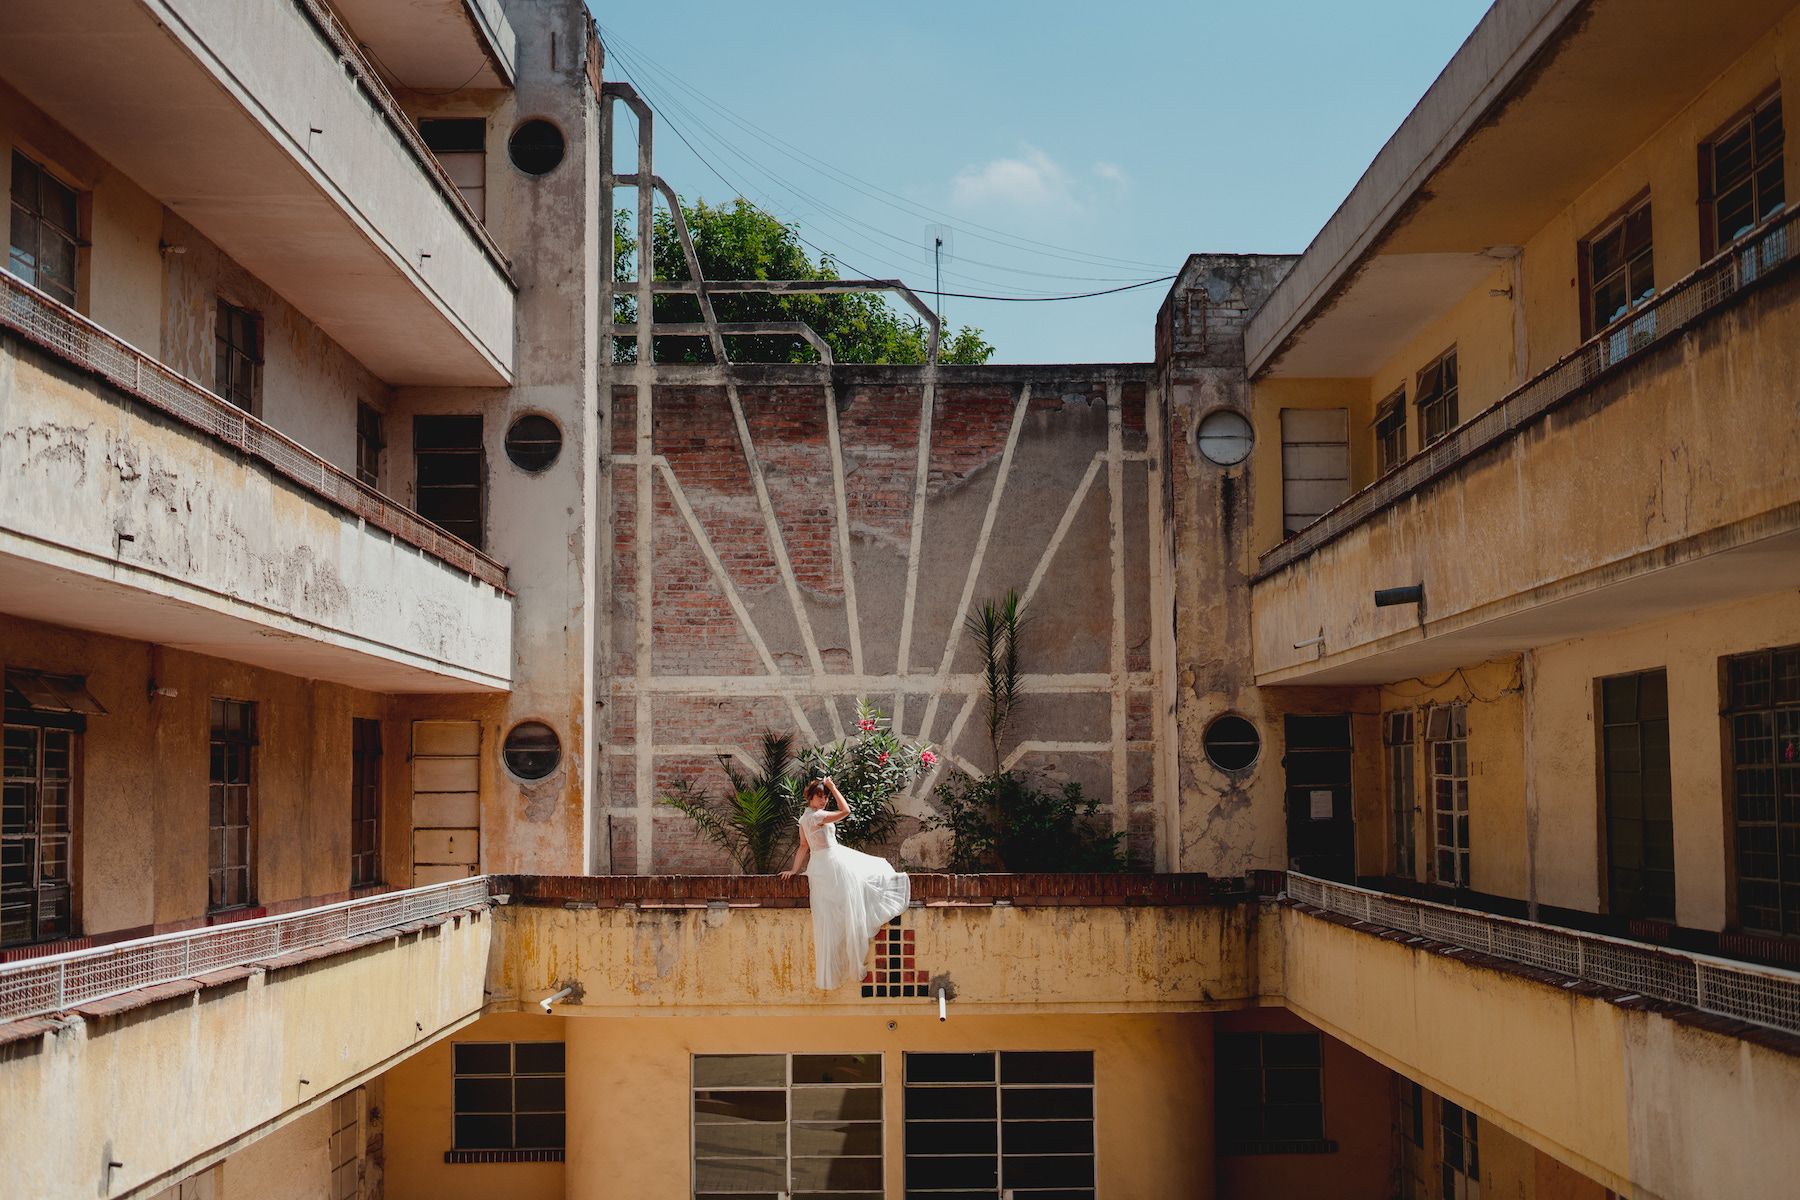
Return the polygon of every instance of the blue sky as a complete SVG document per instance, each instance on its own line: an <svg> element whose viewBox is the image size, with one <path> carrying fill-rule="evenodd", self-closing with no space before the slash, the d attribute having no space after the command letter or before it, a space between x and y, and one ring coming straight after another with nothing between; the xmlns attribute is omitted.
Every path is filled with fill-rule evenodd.
<svg viewBox="0 0 1800 1200"><path fill-rule="evenodd" d="M951 227L944 291L1014 296L1088 292L1173 273L1190 251L1300 252L1487 9L1484 0L1281 0L1019 4L917 0L907 5L784 1L759 5L692 0L683 4L592 5L609 47L607 77L635 82L658 109L656 169L684 198L723 202L741 192L839 259L844 273L902 278L921 290L933 288L927 225ZM1161 283L1111 296L1051 304L945 298L946 324L982 327L998 362L1145 361L1152 357L1153 317L1169 285Z"/></svg>

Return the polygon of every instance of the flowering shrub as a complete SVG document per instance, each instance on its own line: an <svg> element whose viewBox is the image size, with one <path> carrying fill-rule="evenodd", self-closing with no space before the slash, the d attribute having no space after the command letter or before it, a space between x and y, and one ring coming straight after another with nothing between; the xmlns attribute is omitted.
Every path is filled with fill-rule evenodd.
<svg viewBox="0 0 1800 1200"><path fill-rule="evenodd" d="M855 847L884 842L891 837L900 818L892 799L939 760L929 745L913 745L898 736L880 711L866 701L858 701L855 736L809 749L798 755L799 792L807 782L830 775L851 806L851 815L836 825L840 842Z"/></svg>

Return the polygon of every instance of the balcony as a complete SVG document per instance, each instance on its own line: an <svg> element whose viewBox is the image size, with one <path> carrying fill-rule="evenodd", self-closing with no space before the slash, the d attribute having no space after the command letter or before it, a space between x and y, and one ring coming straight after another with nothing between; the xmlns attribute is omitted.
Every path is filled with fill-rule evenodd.
<svg viewBox="0 0 1800 1200"><path fill-rule="evenodd" d="M321 0L106 0L76 7L51 0L29 0L8 10L8 35L0 44L0 78L303 312L346 350L390 384L505 386L513 379L514 284L506 260L399 110L349 34ZM388 4L377 11L411 13L416 5Z"/></svg>
<svg viewBox="0 0 1800 1200"><path fill-rule="evenodd" d="M499 691L510 687L512 614L504 567L339 471L319 457L19 281L0 275L0 612L180 648L308 677L386 692Z"/></svg>
<svg viewBox="0 0 1800 1200"><path fill-rule="evenodd" d="M1622 1194L1668 1196L1777 1194L1790 1189L1800 1162L1790 1134L1800 1106L1800 974L1455 908L1289 873L1279 917L1279 953L1265 954L1262 990L1314 1025Z"/></svg>
<svg viewBox="0 0 1800 1200"><path fill-rule="evenodd" d="M1800 233L1793 213L1676 283L1622 327L1607 331L1264 555L1252 589L1257 683L1366 684L1424 675L1508 653L1800 586L1800 497L1787 448L1771 431L1789 429L1800 310L1793 263L1800 254ZM1374 608L1373 592L1423 582L1424 605Z"/></svg>
<svg viewBox="0 0 1800 1200"><path fill-rule="evenodd" d="M470 880L206 930L159 937L0 966L0 1123L7 1131L7 1193L45 1198L150 1195L303 1116L480 1016L491 929L485 880Z"/></svg>

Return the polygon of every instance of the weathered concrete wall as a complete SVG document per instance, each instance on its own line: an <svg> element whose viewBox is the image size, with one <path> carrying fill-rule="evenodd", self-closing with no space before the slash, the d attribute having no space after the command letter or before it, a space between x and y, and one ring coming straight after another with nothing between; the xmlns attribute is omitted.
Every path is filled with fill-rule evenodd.
<svg viewBox="0 0 1800 1200"><path fill-rule="evenodd" d="M1800 1117L1800 1058L1755 1041L1731 1037L1642 1008L1622 1007L1581 991L1498 970L1283 907L1258 936L1283 942L1280 993L1283 1003L1305 1020L1614 1190L1639 1197L1663 1198L1782 1193L1800 1170L1800 1152L1784 1132Z"/></svg>
<svg viewBox="0 0 1800 1200"><path fill-rule="evenodd" d="M516 906L502 914L488 988L496 1005L526 1006L576 980L583 991L578 1003L558 1002L571 1015L738 1013L780 1015L925 1012L930 998L863 998L854 985L823 994L814 986L810 909L626 909L574 910ZM1255 994L1255 976L1249 949L1254 913L1243 905L925 908L908 909L901 927L915 933L917 971L948 978L958 1012L1203 1011L1240 1004Z"/></svg>
<svg viewBox="0 0 1800 1200"><path fill-rule="evenodd" d="M503 688L510 674L511 605L505 597L359 521L183 422L154 413L9 336L0 348L0 553L34 564L29 581L14 570L0 592L9 610L119 632L180 627L165 640L269 662L279 655L318 676L381 679L383 661L405 669L392 677L395 690L411 690L399 676L422 672L447 690Z"/></svg>
<svg viewBox="0 0 1800 1200"><path fill-rule="evenodd" d="M696 371L696 386L664 386L654 399L653 558L643 558L636 542L638 413L631 389L615 388L612 411L613 656L608 707L612 870L642 873L728 869L723 855L697 838L688 819L653 804L677 778L722 784L714 752L754 752L763 729L797 732L801 746L854 732L854 701L864 695L894 718L899 732L940 746L949 769L990 772L974 644L961 632L968 609L1017 588L1032 618L1021 646L1028 695L1001 750L1003 760L1054 784L1073 779L1110 808L1138 864L1162 862L1157 838L1153 639L1149 604L1155 464L1148 460L1144 367L944 368L929 418L928 470L919 476L923 387L919 368L845 368L838 372L834 413L816 368L744 368L744 444L724 391ZM903 840L933 808L923 799L942 774L920 782L904 805ZM638 570L649 571L651 611L639 613Z"/></svg>
<svg viewBox="0 0 1800 1200"><path fill-rule="evenodd" d="M263 971L113 1015L70 1015L52 1032L8 1045L0 1062L0 1117L11 1138L4 1173L8 1195L77 1198L150 1195L329 1103L331 1096L378 1074L479 1013L492 922L479 913L428 930L298 966ZM256 1159L272 1157L289 1165L259 1174L285 1177L296 1161L317 1165L311 1137L294 1146L273 1145L249 1155L239 1173L257 1177Z"/></svg>

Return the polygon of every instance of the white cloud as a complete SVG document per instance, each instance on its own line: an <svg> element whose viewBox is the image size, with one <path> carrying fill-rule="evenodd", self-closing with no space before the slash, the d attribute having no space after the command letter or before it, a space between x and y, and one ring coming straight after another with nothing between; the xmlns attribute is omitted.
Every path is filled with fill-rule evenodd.
<svg viewBox="0 0 1800 1200"><path fill-rule="evenodd" d="M1042 151L1029 145L1023 145L1021 156L997 158L983 165L965 167L953 179L952 204L961 207L993 206L1047 210L1079 211L1083 206L1074 193L1070 175Z"/></svg>
<svg viewBox="0 0 1800 1200"><path fill-rule="evenodd" d="M1122 168L1114 163L1102 161L1094 164L1093 171L1094 175L1103 180L1118 185L1125 185L1129 182Z"/></svg>

